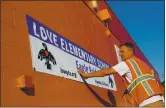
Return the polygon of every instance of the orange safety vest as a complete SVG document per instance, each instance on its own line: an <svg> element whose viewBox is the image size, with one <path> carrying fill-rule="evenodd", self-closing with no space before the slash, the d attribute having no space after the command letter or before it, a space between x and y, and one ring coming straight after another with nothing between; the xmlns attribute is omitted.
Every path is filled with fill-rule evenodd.
<svg viewBox="0 0 166 108"><path fill-rule="evenodd" d="M163 95L163 93L159 86L158 82L157 81L154 76L155 75L151 73L151 69L150 68L146 63L139 59L135 57L134 57L130 59L125 61L129 68L131 72L132 76L132 82L127 84L127 88L124 93L125 94L129 94L132 98L137 106L142 102L147 99L155 95Z"/></svg>

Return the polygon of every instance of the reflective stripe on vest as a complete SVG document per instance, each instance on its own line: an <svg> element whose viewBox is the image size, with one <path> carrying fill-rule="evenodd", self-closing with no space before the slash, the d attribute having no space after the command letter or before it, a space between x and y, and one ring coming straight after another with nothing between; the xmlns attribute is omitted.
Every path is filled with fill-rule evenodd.
<svg viewBox="0 0 166 108"><path fill-rule="evenodd" d="M132 67L133 67L134 71L137 76L137 78L133 81L132 82L128 87L127 90L129 90L128 93L132 92L133 88L134 89L140 82L149 96L153 95L154 93L147 82L147 80L152 79L153 79L154 79L154 75L153 78L152 77L152 75L148 76L150 75L143 75L141 71L136 62L132 59L131 59L129 60L128 60Z"/></svg>
<svg viewBox="0 0 166 108"><path fill-rule="evenodd" d="M128 87L127 89L129 94L139 83L140 83L145 81L149 79L155 79L154 76L155 75L145 74L147 75L142 75L134 80ZM147 86L149 85L144 84ZM148 91L150 91L149 89Z"/></svg>

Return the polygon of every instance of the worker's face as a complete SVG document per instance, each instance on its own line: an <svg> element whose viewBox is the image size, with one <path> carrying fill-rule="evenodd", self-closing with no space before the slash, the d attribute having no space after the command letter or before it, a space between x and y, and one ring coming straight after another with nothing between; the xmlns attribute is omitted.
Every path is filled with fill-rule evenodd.
<svg viewBox="0 0 166 108"><path fill-rule="evenodd" d="M125 46L121 46L120 49L120 55L123 61L124 61L132 57L133 55L133 50L130 48Z"/></svg>

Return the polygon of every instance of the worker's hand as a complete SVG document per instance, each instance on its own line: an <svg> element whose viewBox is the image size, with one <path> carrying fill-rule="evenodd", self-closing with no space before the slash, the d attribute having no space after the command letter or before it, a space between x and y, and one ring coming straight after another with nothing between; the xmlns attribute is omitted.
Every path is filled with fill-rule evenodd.
<svg viewBox="0 0 166 108"><path fill-rule="evenodd" d="M81 74L84 79L90 78L86 75L88 74L86 74L80 69L76 70Z"/></svg>

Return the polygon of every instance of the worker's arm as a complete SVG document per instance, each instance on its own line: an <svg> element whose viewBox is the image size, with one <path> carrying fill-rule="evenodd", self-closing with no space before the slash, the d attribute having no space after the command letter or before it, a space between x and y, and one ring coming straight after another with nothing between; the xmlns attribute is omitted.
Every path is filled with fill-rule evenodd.
<svg viewBox="0 0 166 108"><path fill-rule="evenodd" d="M88 79L86 78L97 77L101 77L115 73L117 72L112 68L106 68L108 69L104 69L91 73L85 73L80 69L78 69L78 72L84 77L82 78Z"/></svg>

